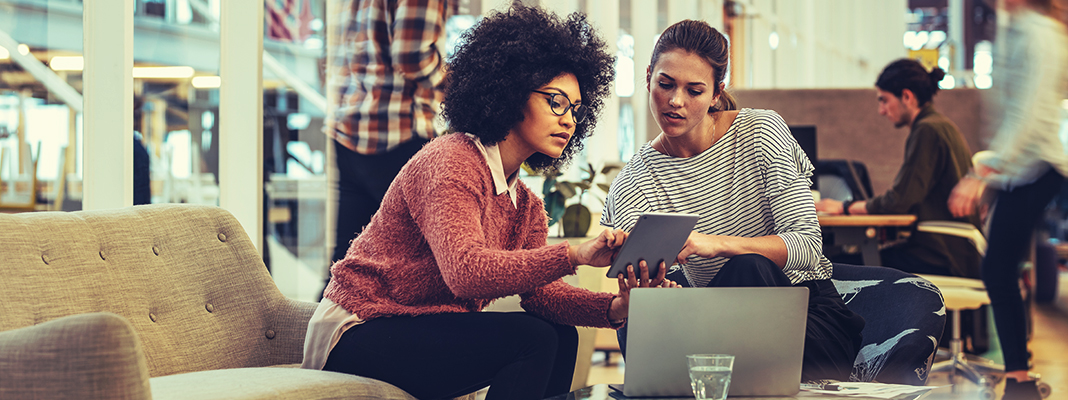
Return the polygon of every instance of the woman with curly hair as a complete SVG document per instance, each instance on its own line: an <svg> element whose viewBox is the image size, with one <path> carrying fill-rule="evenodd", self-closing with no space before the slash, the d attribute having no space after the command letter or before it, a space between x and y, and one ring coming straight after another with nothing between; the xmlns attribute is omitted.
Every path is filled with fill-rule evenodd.
<svg viewBox="0 0 1068 400"><path fill-rule="evenodd" d="M407 163L389 189L378 212L351 245L345 257L331 267L332 278L308 327L303 367L349 373L388 382L421 399L456 397L490 385L487 399L540 399L569 391L577 349L576 326L619 327L627 314L627 287L671 284L662 278L620 280L621 294L597 293L569 286L560 279L575 272L578 265L606 266L627 236L620 231L606 231L595 239L574 247L566 243L547 246L547 218L541 201L516 177L523 162L538 170L552 170L566 164L592 130L613 76L613 60L601 39L582 15L574 14L564 20L539 9L520 6L488 16L464 35L449 68L443 114L455 132L431 141ZM479 313L496 298L520 294L525 313Z"/></svg>

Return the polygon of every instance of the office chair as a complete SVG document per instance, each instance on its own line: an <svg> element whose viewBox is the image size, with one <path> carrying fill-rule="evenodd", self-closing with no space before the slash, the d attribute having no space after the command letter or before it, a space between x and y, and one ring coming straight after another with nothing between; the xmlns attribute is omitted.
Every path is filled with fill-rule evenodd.
<svg viewBox="0 0 1068 400"><path fill-rule="evenodd" d="M960 310L974 310L991 303L986 293L984 284L980 279L931 275L919 275L931 282L941 290L946 304L946 309L952 312L951 326L952 332L949 351L945 356L949 358L937 363L931 368L932 372L948 371L953 393L958 393L959 388L955 381L957 373L961 374L978 386L980 399L992 400L996 397L992 389L1000 379L1004 370L1003 366L985 358L974 356L968 356L962 351ZM983 232L970 224L951 221L925 221L917 225L918 231L949 235L966 238L975 246L980 255L985 255L987 244ZM1039 393L1045 398L1051 394L1050 384L1043 382L1038 382ZM1038 374L1033 374L1035 378L1039 378Z"/></svg>
<svg viewBox="0 0 1068 400"><path fill-rule="evenodd" d="M850 200L866 200L874 196L869 176L866 167L862 162L850 160L818 160L815 167L815 175L821 198L827 198L841 201Z"/></svg>
<svg viewBox="0 0 1068 400"><path fill-rule="evenodd" d="M946 318L944 303L939 289L923 278L892 268L872 266L860 266L835 263L833 267L832 281L849 309L865 318L862 343L850 377L850 381L892 383L914 385L922 385L926 383Z"/></svg>

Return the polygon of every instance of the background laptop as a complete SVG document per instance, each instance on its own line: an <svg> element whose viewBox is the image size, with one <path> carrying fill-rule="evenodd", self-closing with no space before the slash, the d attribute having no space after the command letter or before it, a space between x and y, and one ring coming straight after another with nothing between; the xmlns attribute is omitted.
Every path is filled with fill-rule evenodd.
<svg viewBox="0 0 1068 400"><path fill-rule="evenodd" d="M622 393L628 397L693 397L685 355L700 353L719 353L736 355L728 396L793 396L799 391L809 290L804 287L776 287L772 288L729 288L633 289L630 295L625 375Z"/></svg>

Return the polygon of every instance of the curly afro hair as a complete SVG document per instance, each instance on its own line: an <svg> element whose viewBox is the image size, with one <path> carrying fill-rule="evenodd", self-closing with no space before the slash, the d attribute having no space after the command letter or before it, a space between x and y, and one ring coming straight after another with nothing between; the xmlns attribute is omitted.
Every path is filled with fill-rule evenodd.
<svg viewBox="0 0 1068 400"><path fill-rule="evenodd" d="M449 63L442 115L448 122L452 131L476 134L487 146L504 140L510 129L523 120L523 111L531 92L565 73L571 73L577 78L584 106L590 113L582 124L577 125L573 136L558 159L537 152L526 160L528 166L541 173L554 172L567 165L573 155L582 149L584 140L593 130L614 77L614 57L607 53L607 45L582 14L574 13L563 20L544 10L516 4L506 11L492 13L462 35L459 46Z"/></svg>

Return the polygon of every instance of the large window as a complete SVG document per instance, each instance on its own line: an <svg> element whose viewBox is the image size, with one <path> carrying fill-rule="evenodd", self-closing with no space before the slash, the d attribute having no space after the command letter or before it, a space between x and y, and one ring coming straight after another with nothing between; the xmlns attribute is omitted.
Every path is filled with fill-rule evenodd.
<svg viewBox="0 0 1068 400"><path fill-rule="evenodd" d="M305 300L317 300L324 286L332 244L327 238L328 217L327 202L327 138L322 131L326 107L323 87L326 57L325 38L328 1L322 0L302 0L288 1L266 0L265 5L263 110L264 232L265 240L264 255L279 288L288 296Z"/></svg>
<svg viewBox="0 0 1068 400"><path fill-rule="evenodd" d="M80 209L81 179L80 148L82 106L80 65L82 46L82 9L80 1L68 0L32 1L0 0L0 210L65 210Z"/></svg>

